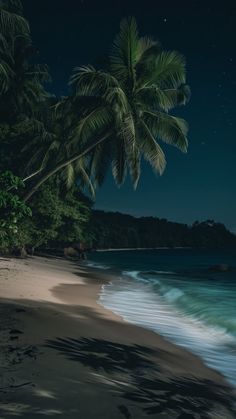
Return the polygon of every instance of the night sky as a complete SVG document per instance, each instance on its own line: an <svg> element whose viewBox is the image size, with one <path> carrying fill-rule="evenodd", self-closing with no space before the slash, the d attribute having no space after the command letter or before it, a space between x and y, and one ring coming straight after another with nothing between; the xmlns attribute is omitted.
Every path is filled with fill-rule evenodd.
<svg viewBox="0 0 236 419"><path fill-rule="evenodd" d="M185 107L179 108L176 114L184 117L190 125L188 154L184 154L169 146L163 145L167 159L167 169L162 177L155 176L150 168L144 165L138 189L134 192L129 180L118 190L110 175L103 186L97 193L96 208L133 214L137 216L150 215L190 224L195 220L213 219L225 223L232 231L236 232L236 201L235 190L236 168L235 108L236 94L236 56L235 51L236 29L236 13L234 1L175 1L150 1L60 0L23 0L25 14L30 22L34 44L39 50L40 61L48 63L54 81L49 87L52 92L59 95L68 93L67 82L73 67L94 62L98 57L109 51L114 35L119 31L119 23L122 17L133 15L137 19L141 35L148 35L160 40L165 49L177 50L185 55L187 62L187 81L192 91L191 102Z"/></svg>

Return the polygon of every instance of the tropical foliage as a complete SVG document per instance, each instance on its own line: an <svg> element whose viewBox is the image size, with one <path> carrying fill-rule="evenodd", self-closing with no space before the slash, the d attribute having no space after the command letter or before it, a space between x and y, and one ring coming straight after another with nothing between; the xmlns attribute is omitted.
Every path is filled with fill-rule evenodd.
<svg viewBox="0 0 236 419"><path fill-rule="evenodd" d="M40 178L26 196L26 200L52 175L69 166L72 172L71 165L81 160L86 161L86 166L89 170L89 174L94 186L101 185L111 163L113 175L118 185L123 183L128 169L135 187L136 187L140 176L142 156L151 164L155 172L162 174L165 168L166 162L164 153L158 141L161 140L178 148L183 152L187 152L187 124L183 119L170 115L169 111L177 106L186 104L190 96L189 87L185 84L186 80L185 60L181 54L171 51L163 51L159 43L148 38L139 37L136 22L134 18L122 20L120 30L115 40L105 68L97 69L90 65L76 68L70 80L70 85L74 94L60 101L56 107L56 114L66 128L66 155L63 151L63 159L59 153L52 167L43 169Z"/></svg>
<svg viewBox="0 0 236 419"><path fill-rule="evenodd" d="M177 105L185 104L189 97L189 89L185 84L185 59L176 52L163 51L158 43L148 38L139 38L135 18L121 21L120 32L114 41L112 50L109 56L108 68L104 70L98 70L91 66L76 68L70 82L75 91L75 98L89 98L93 104L91 111L87 116L86 130L91 126L89 135L98 130L109 133L109 141L104 142L94 149L91 160L92 166L92 173L99 185L104 178L108 164L111 160L113 175L118 185L122 184L128 168L135 188L140 177L141 157L145 158L152 166L154 170L162 174L166 164L164 153L159 144L158 139L171 144L187 152L187 123L182 119L171 116L168 112ZM78 130L86 137L84 126L79 124L75 132L75 138L77 138ZM93 97L98 101L95 108Z"/></svg>
<svg viewBox="0 0 236 419"><path fill-rule="evenodd" d="M79 239L86 240L84 226L89 217L91 202L85 199L84 191L94 198L96 188L102 184L111 165L115 182L120 185L124 182L126 175L130 174L134 187L136 187L140 176L142 159L146 159L157 173L162 174L165 168L166 160L161 145L161 141L177 147L183 152L187 152L187 123L182 119L169 113L176 106L187 104L191 92L186 84L185 60L182 55L174 51L165 51L158 42L146 37L140 37L135 18L124 19L121 23L119 33L113 43L112 49L102 65L96 67L89 65L76 68L71 77L69 83L71 93L67 97L57 98L48 92L48 85L50 78L47 65L38 62L39 54L32 42L29 25L24 16L20 0L0 0L0 170L3 174L7 171L13 183L10 192L3 189L1 194L8 193L8 204L10 213L16 209L10 205L12 192L21 209L21 221L13 240L8 246L19 245L32 247L44 245L48 242L58 241L65 243ZM32 218L24 205L29 199L32 212ZM19 177L17 189L13 187L15 176Z"/></svg>
<svg viewBox="0 0 236 419"><path fill-rule="evenodd" d="M23 187L24 185L21 179L15 176L10 172L6 171L0 175L0 250L6 250L15 246L19 245L19 229L21 225L21 220L31 216L31 210L19 197L17 193L18 188Z"/></svg>
<svg viewBox="0 0 236 419"><path fill-rule="evenodd" d="M53 106L57 103L56 99L45 90L45 82L49 81L47 66L35 63L37 56L36 51L32 44L29 26L22 14L21 2L16 0L0 1L0 149L0 251L11 252L25 247L32 248L44 245L51 240L57 239L61 243L75 240L84 239L84 224L88 221L91 202L85 199L76 186L75 181L67 167L68 174L61 172L61 179L52 178L48 183L44 185L31 202L31 210L21 199L25 189L22 177L27 183L31 168L34 164L38 171L45 164L49 165L55 153L61 144L59 135L60 127L55 117ZM76 173L80 175L80 185L84 184L87 179L82 164L77 163ZM71 188L68 193L65 184Z"/></svg>
<svg viewBox="0 0 236 419"><path fill-rule="evenodd" d="M68 191L62 188L58 179L52 178L50 181L43 185L39 192L32 201L31 206L33 217L25 217L21 224L21 228L19 232L22 241L29 250L48 246L57 248L67 246L72 243L80 241L87 243L87 226L90 216L90 208L91 204L89 200L84 197L75 187Z"/></svg>

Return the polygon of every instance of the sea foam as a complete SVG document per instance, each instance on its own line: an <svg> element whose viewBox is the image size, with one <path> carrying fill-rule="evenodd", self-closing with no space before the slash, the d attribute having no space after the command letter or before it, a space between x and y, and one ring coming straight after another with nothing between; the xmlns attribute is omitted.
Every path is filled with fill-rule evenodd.
<svg viewBox="0 0 236 419"><path fill-rule="evenodd" d="M175 287L165 292L161 295L153 291L153 284L157 285L159 291L162 278L153 280L148 283L140 272L136 271L125 271L126 278L114 281L103 287L100 298L100 303L114 312L122 316L125 320L149 329L161 334L172 342L189 350L202 358L208 366L217 370L223 374L228 380L228 381L236 386L236 339L223 328L206 324L200 319L192 315L188 315L177 309L173 303L187 297L183 291ZM132 279L127 279L128 274Z"/></svg>

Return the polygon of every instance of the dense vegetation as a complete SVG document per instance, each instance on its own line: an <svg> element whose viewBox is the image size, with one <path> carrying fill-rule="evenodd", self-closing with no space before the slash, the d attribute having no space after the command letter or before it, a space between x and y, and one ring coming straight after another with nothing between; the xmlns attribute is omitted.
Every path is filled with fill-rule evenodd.
<svg viewBox="0 0 236 419"><path fill-rule="evenodd" d="M94 198L96 188L101 185L110 167L117 185L124 183L126 175L130 174L134 187L138 184L142 159L148 160L156 173L163 174L166 162L159 140L177 147L185 153L187 149L187 124L183 119L171 115L170 111L177 106L187 104L191 92L186 84L185 57L174 51L164 51L158 42L146 37L139 37L136 21L132 18L122 20L119 33L114 40L110 53L97 68L89 65L76 68L69 81L69 95L62 98L55 97L49 90L50 77L47 65L38 62L39 54L32 42L29 25L23 14L21 0L0 0L0 180L0 251L11 251L15 249L35 248L52 242L69 243L75 240L89 241L89 234L87 226L92 202L85 197L85 192Z"/></svg>
<svg viewBox="0 0 236 419"><path fill-rule="evenodd" d="M167 247L183 247L206 248L227 248L236 247L236 236L228 231L223 224L214 222L213 220L209 220L202 222L196 222L191 226L153 217L142 217L138 218L125 214L110 212L105 212L96 210L93 213L90 224L91 238L93 236L92 247L97 248L144 248Z"/></svg>

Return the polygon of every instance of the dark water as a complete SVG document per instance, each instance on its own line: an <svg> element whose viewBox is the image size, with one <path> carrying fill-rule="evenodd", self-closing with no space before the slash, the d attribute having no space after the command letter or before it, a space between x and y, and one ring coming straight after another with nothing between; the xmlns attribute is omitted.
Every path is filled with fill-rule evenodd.
<svg viewBox="0 0 236 419"><path fill-rule="evenodd" d="M101 303L108 308L121 315L127 320L160 333L171 341L190 350L200 356L210 366L223 373L230 382L236 385L236 250L230 251L215 251L184 249L164 250L157 250L96 252L90 254L89 264L105 269L117 270L119 279L104 287L101 297ZM221 264L229 265L230 269L226 272L219 272L210 268Z"/></svg>

